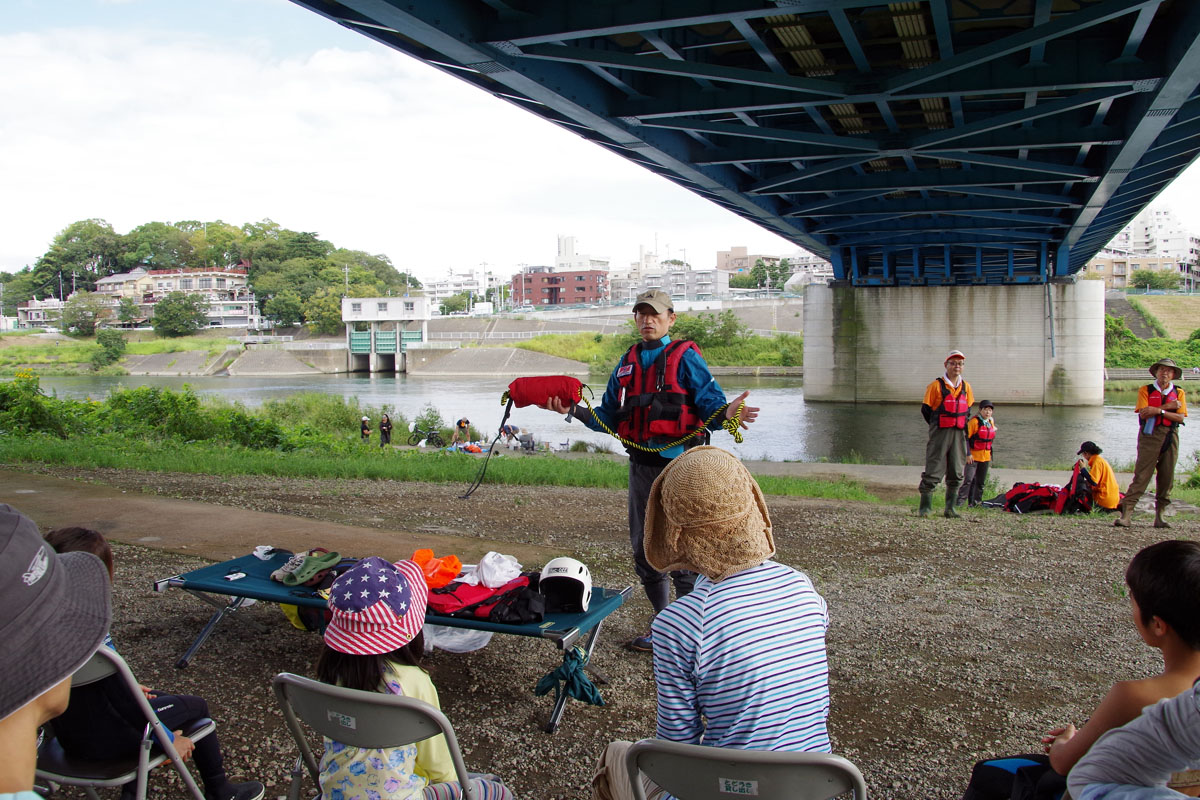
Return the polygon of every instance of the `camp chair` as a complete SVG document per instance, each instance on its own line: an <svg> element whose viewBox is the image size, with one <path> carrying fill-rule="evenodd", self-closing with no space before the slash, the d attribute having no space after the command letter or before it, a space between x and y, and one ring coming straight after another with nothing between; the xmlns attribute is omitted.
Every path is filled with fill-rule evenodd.
<svg viewBox="0 0 1200 800"><path fill-rule="evenodd" d="M727 800L732 794L794 800L825 800L852 791L855 800L866 800L866 786L860 771L848 760L828 753L808 752L743 750L696 745L653 739L644 739L629 747L626 762L635 800L646 800L639 771L679 800Z"/></svg>
<svg viewBox="0 0 1200 800"><path fill-rule="evenodd" d="M378 692L361 691L327 684L290 673L279 673L271 683L289 729L301 752L292 769L288 800L299 798L306 766L315 787L320 788L318 764L300 722L306 723L317 734L353 747L373 749L405 746L441 734L445 737L464 800L476 800L451 723L436 707L418 699Z"/></svg>
<svg viewBox="0 0 1200 800"><path fill-rule="evenodd" d="M116 787L137 780L137 800L145 800L149 772L169 759L174 765L190 794L197 800L206 800L204 795L172 744L170 734L159 720L127 664L119 654L110 647L101 645L93 655L72 677L72 687L84 686L117 674L137 702L146 720L144 735L137 753L126 758L107 761L94 761L68 756L52 733L53 722L47 726L45 737L38 751L36 778L55 784L82 786L89 799L100 800L96 788ZM183 734L195 742L216 730L212 719L201 718L183 730Z"/></svg>

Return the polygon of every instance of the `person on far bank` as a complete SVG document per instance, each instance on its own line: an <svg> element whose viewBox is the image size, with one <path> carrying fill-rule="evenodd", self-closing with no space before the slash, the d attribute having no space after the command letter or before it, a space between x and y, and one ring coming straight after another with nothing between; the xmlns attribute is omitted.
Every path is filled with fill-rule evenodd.
<svg viewBox="0 0 1200 800"><path fill-rule="evenodd" d="M979 404L979 414L969 420L966 430L968 453L964 468L963 481L958 491L957 500L958 505L965 503L972 507L980 505L984 488L992 457L992 450L996 429L993 418L995 405L989 400L982 400Z"/></svg>
<svg viewBox="0 0 1200 800"><path fill-rule="evenodd" d="M452 445L461 442L466 443L470 441L470 420L464 417L456 421L452 436Z"/></svg>
<svg viewBox="0 0 1200 800"><path fill-rule="evenodd" d="M1173 384L1182 378L1182 370L1170 358L1162 358L1148 369L1157 380L1140 388L1135 408L1139 421L1136 459L1133 479L1119 506L1120 516L1113 524L1119 527L1129 527L1134 509L1149 483L1151 477L1156 475L1155 499L1156 503L1154 528L1169 528L1163 517L1168 506L1178 454L1179 429L1187 415L1185 392Z"/></svg>
<svg viewBox="0 0 1200 800"><path fill-rule="evenodd" d="M361 419L360 432L362 442L369 442L371 431L369 417L363 416Z"/></svg>
<svg viewBox="0 0 1200 800"><path fill-rule="evenodd" d="M719 429L724 421L739 415L739 425L744 429L758 417L758 407L743 406L748 390L727 404L723 390L713 377L697 345L689 340L672 340L668 332L677 319L670 296L661 290L650 290L638 295L633 306L634 321L642 341L629 349L613 371L600 404L590 410L551 396L544 408L576 418L592 430L617 434L638 446L625 445L629 456L628 517L634 567L655 615L670 603L670 587L667 574L655 570L646 559L643 546L646 506L652 484L670 461L689 448L707 443L708 431ZM669 574L678 598L690 593L695 581L695 573L676 569ZM652 649L652 635L648 632L627 643L629 648L649 653Z"/></svg>
<svg viewBox="0 0 1200 800"><path fill-rule="evenodd" d="M380 442L380 448L390 445L393 425L388 414L384 413L379 424Z"/></svg>
<svg viewBox="0 0 1200 800"><path fill-rule="evenodd" d="M1106 511L1116 511L1121 498L1118 484L1111 466L1101 454L1103 450L1092 441L1084 441L1077 453L1079 460L1088 470L1094 484L1093 493L1093 504Z"/></svg>
<svg viewBox="0 0 1200 800"><path fill-rule="evenodd" d="M958 490L963 481L963 471L967 456L966 430L969 410L974 402L973 392L968 382L962 378L966 355L953 349L944 361L945 373L928 385L920 411L928 425L928 433L925 466L919 486L920 499L919 516L928 517L932 510L932 493L945 476L946 483L945 518L956 518L961 515L955 510Z"/></svg>

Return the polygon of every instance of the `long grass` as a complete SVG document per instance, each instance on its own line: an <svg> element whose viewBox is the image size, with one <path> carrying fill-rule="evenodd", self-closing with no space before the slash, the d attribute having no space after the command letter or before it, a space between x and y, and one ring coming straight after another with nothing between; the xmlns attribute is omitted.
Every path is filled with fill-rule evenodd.
<svg viewBox="0 0 1200 800"><path fill-rule="evenodd" d="M257 475L297 478L390 480L469 485L483 464L482 459L462 454L385 449L372 445L349 444L332 454L327 450L299 450L288 452L249 449L203 442L151 441L122 441L113 437L76 436L66 440L47 435L29 436L0 436L0 462L9 464L36 463L86 468L113 468L233 476ZM626 489L629 469L624 461L606 458L564 459L551 455L497 455L489 462L485 484ZM877 498L855 483L760 475L757 479L766 494L877 502Z"/></svg>

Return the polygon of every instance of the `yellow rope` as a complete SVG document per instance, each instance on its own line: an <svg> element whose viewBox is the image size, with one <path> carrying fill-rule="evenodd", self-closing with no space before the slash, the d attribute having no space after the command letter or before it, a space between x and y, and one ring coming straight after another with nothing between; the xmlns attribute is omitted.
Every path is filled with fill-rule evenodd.
<svg viewBox="0 0 1200 800"><path fill-rule="evenodd" d="M609 428L595 412L587 398L583 397L582 392L576 402L582 401L592 415L596 423L607 433L628 447L651 453L660 453L683 444L692 438L702 436L708 427L720 414L725 413L729 406L728 402L718 408L697 430L679 439L659 447L651 448L625 438ZM735 442L740 444L744 441L740 426L741 415L745 408L744 400L738 407L734 416L723 421L721 426L733 436ZM507 404L510 392L506 391L501 396L501 405Z"/></svg>

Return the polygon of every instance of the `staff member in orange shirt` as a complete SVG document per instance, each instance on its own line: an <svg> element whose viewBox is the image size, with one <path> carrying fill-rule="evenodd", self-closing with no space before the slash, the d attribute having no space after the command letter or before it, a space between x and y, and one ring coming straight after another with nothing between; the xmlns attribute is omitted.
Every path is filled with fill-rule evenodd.
<svg viewBox="0 0 1200 800"><path fill-rule="evenodd" d="M957 501L961 506L964 502L973 507L980 505L983 491L992 458L992 448L997 428L993 420L994 404L989 400L980 400L978 415L970 419L967 425L966 432L969 451L964 469L963 482L958 492Z"/></svg>
<svg viewBox="0 0 1200 800"><path fill-rule="evenodd" d="M1154 528L1170 528L1163 518L1168 505L1178 453L1178 431L1187 415L1184 391L1173 383L1182 378L1182 370L1170 358L1162 358L1148 369L1155 378L1154 382L1140 388L1135 408L1139 421L1139 429L1134 477L1119 507L1122 515L1114 521L1114 526L1129 527L1134 508L1147 487L1151 477L1156 475L1156 507Z"/></svg>
<svg viewBox="0 0 1200 800"><path fill-rule="evenodd" d="M1091 441L1084 441L1076 454L1084 457L1079 460L1084 462L1095 485L1092 492L1094 504L1108 511L1116 510L1120 500L1119 486L1112 469L1106 459L1101 456L1102 449Z"/></svg>
<svg viewBox="0 0 1200 800"><path fill-rule="evenodd" d="M928 385L920 411L928 424L928 435L925 468L919 485L920 501L919 515L927 518L932 510L932 493L945 475L946 482L946 497L944 517L957 518L961 515L955 510L958 489L962 482L967 450L966 427L969 409L974 403L973 391L962 376L966 356L961 351L952 350L944 362L945 374Z"/></svg>

